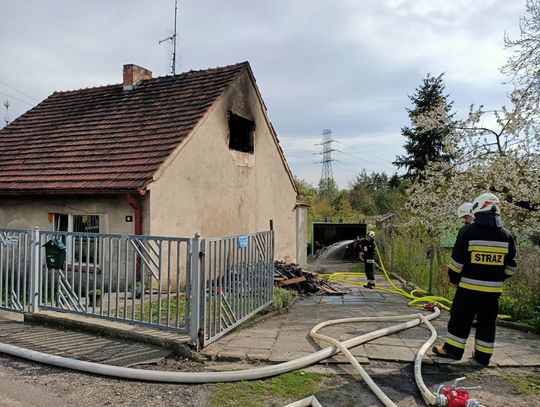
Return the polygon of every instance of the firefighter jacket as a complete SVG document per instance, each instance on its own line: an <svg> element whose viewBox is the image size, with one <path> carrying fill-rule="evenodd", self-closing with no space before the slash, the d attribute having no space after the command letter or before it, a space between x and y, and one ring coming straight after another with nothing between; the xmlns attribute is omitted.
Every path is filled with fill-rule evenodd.
<svg viewBox="0 0 540 407"><path fill-rule="evenodd" d="M513 275L516 267L516 248L513 238L505 228L492 224L480 224L475 222L460 229L452 253L448 269L450 282L462 288L475 291L500 295L504 280Z"/></svg>
<svg viewBox="0 0 540 407"><path fill-rule="evenodd" d="M362 254L364 261L370 263L374 263L375 251L375 244L373 240L365 238L359 240L360 248L360 250Z"/></svg>

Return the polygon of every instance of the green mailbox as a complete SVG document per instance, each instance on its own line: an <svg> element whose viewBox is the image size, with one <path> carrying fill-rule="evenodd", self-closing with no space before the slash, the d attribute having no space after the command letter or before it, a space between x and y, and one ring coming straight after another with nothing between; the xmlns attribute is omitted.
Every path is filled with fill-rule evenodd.
<svg viewBox="0 0 540 407"><path fill-rule="evenodd" d="M43 245L45 249L47 269L63 269L66 257L66 248L65 244L61 241L56 239L52 239Z"/></svg>

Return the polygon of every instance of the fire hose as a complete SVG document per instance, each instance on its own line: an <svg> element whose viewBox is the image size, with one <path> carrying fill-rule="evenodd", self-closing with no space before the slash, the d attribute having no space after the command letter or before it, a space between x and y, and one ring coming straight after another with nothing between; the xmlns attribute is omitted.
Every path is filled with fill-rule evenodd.
<svg viewBox="0 0 540 407"><path fill-rule="evenodd" d="M297 359L275 365L258 368L235 371L213 372L177 372L145 370L108 365L78 360L40 352L0 342L0 352L36 362L84 372L118 378L158 382L200 384L205 383L228 382L261 379L278 375L306 367L332 356L340 351L349 359L357 371L379 398L385 406L396 406L373 381L350 352L349 349L374 339L417 326L423 323L430 328L432 335L418 353L415 362L415 379L427 404L452 407L465 407L480 406L480 404L450 404L454 398L451 392L459 391L460 400L465 396L459 388L449 390L443 386L439 390L439 395L434 394L424 384L421 375L421 362L423 354L436 339L436 332L429 321L439 316L440 312L439 308L434 307L431 314L425 316L421 313L396 316L348 318L322 322L313 328L309 334L314 338L328 342L333 345ZM317 332L326 326L344 323L365 322L378 322L381 321L406 321L401 323L364 334L342 342ZM307 405L320 405L314 397L303 400L311 404L293 404L294 406ZM447 391L450 398L444 398ZM465 400L469 401L468 396Z"/></svg>
<svg viewBox="0 0 540 407"><path fill-rule="evenodd" d="M435 304L440 308L449 311L453 301L443 296L439 296L428 294L424 289L416 289L408 292L396 286L390 277L385 266L380 252L378 246L375 246L379 261L379 267L382 271L385 278L392 287L392 289L377 286L373 289L402 296L409 299L408 306L414 306L424 304ZM359 286L363 286L364 284L354 280L360 277L364 277L365 273L355 272L339 272L341 273L325 274L320 276L330 281L334 281ZM498 319L508 319L512 317L508 315L499 314Z"/></svg>
<svg viewBox="0 0 540 407"><path fill-rule="evenodd" d="M449 309L444 303L451 302L443 297L415 297L412 292L408 293L396 286L389 277L381 261L382 268L386 278L395 289L377 287L377 289L412 298L409 305L432 300L436 305L428 309L434 312L426 316L421 313L395 316L344 318L322 322L311 329L310 336L315 339L326 342L332 345L303 357L275 365L258 368L235 371L211 372L178 372L145 370L94 363L40 352L0 342L0 352L36 362L83 372L118 378L157 382L194 384L243 381L267 378L300 369L314 364L332 356L339 352L343 353L369 387L385 406L397 406L384 393L372 379L348 349L375 339L423 324L430 330L431 336L419 350L415 357L414 374L417 385L423 398L428 405L448 407L483 407L477 400L469 398L467 390L471 388L458 387L458 383L465 378L456 379L451 387L439 386L437 393L432 392L424 383L421 373L422 359L425 353L436 340L438 334L429 321L440 316L440 307ZM406 321L399 324L373 331L342 342L317 332L327 326L346 323L369 322L387 322L390 321ZM322 406L314 396L309 397L289 405L286 407ZM350 275L358 277L360 273L336 273L328 276L332 280L355 283L346 278Z"/></svg>

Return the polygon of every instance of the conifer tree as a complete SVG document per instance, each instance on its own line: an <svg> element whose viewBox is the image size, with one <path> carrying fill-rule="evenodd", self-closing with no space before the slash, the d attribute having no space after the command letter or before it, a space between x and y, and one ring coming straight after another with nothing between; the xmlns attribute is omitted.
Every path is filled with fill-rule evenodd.
<svg viewBox="0 0 540 407"><path fill-rule="evenodd" d="M445 85L443 79L443 74L433 78L429 73L416 90L415 94L409 97L413 105L412 109L407 109L411 124L402 128L401 133L408 139L404 145L406 154L397 156L393 164L400 168L406 168L405 178L416 179L420 177L421 173L430 161L449 161L451 157L445 152L444 143L447 136L451 133L454 123L452 119L454 114L450 112L453 102L447 101L448 95L444 95Z"/></svg>

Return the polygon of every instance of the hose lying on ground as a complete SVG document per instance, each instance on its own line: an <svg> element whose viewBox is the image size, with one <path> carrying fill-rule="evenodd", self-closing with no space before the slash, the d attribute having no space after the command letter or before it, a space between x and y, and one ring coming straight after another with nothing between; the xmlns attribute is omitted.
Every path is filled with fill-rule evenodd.
<svg viewBox="0 0 540 407"><path fill-rule="evenodd" d="M310 333L314 338L332 343L333 347L328 347L300 358L279 364L258 368L236 371L214 372L179 372L144 370L140 369L121 367L77 360L35 351L0 342L0 352L37 362L84 372L119 378L158 382L177 383L189 383L194 384L203 383L228 382L259 379L270 377L306 367L332 356L340 351L344 352L349 360L354 359L354 366L370 387L386 406L395 406L371 379L348 350L349 349L374 339L417 326L421 323L430 325L429 321L440 316L440 310L436 307L433 312L426 316L421 313L397 316L348 318L326 321L314 327ZM330 325L345 323L364 322L379 322L382 321L407 321L395 325L370 332L342 342L318 333L321 328ZM420 369L415 369L415 375L420 373Z"/></svg>
<svg viewBox="0 0 540 407"><path fill-rule="evenodd" d="M347 348L341 343L334 338L318 333L319 330L327 326L344 323L375 321L392 321L401 320L400 316L391 316L387 317L369 317L349 318L326 321L319 324L312 328L310 335L312 338L321 340L330 343L342 352L360 375L373 392L386 407L396 407L396 404L390 400L372 379ZM421 376L421 361L426 351L433 343L437 337L437 333L429 321L423 314L419 313L414 316L420 319L432 332L431 336L421 348L417 354L415 361L415 368L414 372L416 381L419 386L422 396L428 405L435 405L436 398L435 394L428 389L425 385ZM440 314L440 310L435 307L435 313L430 315Z"/></svg>
<svg viewBox="0 0 540 407"><path fill-rule="evenodd" d="M402 296L409 299L408 306L412 306L431 303L436 305L440 308L449 311L453 301L443 296L437 296L428 294L425 290L421 289L412 290L410 293L396 286L396 285L389 276L381 256L378 246L375 246L377 254L379 259L380 267L386 279L394 289L377 286L375 289L380 291L387 292ZM328 280L360 286L364 285L363 283L356 281L350 279L352 278L365 277L365 273L353 272L342 272L344 273L323 274L319 276ZM511 319L510 315L499 314L498 319Z"/></svg>

